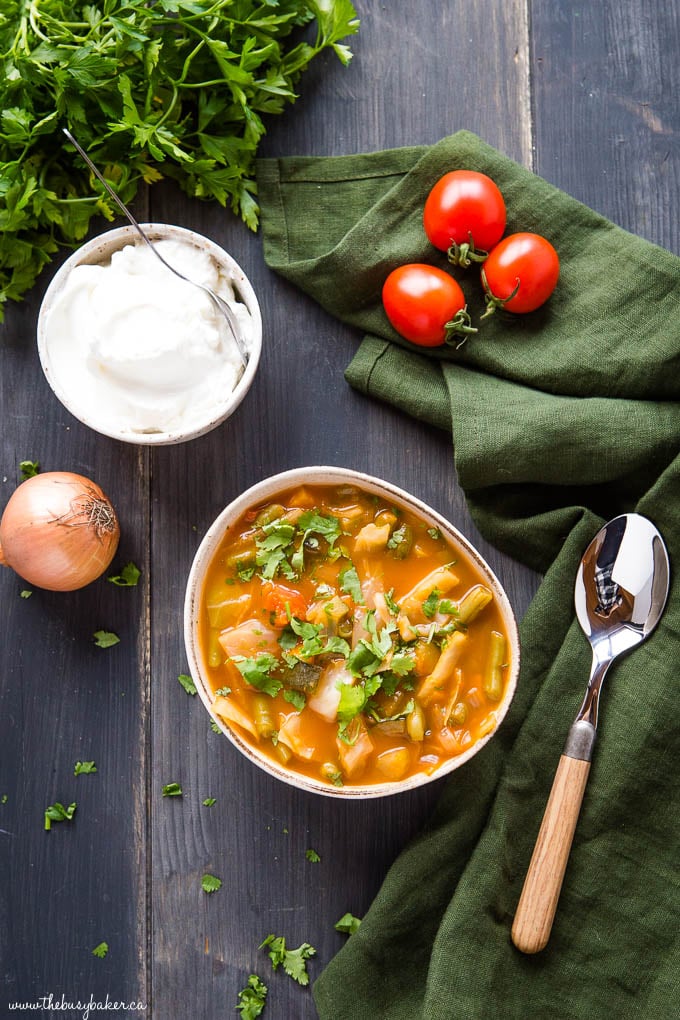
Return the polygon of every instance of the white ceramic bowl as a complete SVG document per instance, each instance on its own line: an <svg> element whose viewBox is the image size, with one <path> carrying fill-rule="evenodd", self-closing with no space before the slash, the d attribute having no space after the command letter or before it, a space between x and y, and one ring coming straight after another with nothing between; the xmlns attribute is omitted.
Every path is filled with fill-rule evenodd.
<svg viewBox="0 0 680 1020"><path fill-rule="evenodd" d="M304 467L287 471L265 479L244 492L222 511L205 535L196 553L188 579L184 611L184 636L190 671L201 700L219 728L248 759L274 777L306 791L344 799L366 799L408 791L449 774L463 765L484 746L497 730L511 703L517 683L520 655L517 625L509 600L496 576L481 555L462 534L445 519L421 501L395 485L353 470L334 467ZM414 513L438 529L462 551L478 569L493 593L504 623L510 647L510 663L503 697L496 710L498 722L496 729L473 744L467 751L447 761L431 775L421 773L402 780L372 785L335 787L289 770L273 761L227 726L212 711L213 695L207 677L208 673L199 642L199 609L206 572L227 531L247 510L261 505L287 489L303 484L314 485L338 485L349 484L386 498L392 503Z"/></svg>
<svg viewBox="0 0 680 1020"><path fill-rule="evenodd" d="M108 262L112 254L126 245L143 243L131 225L113 229L95 237L81 246L62 265L49 285L40 308L37 331L38 348L41 364L48 383L59 400L76 418L99 433L123 441L140 445L170 445L193 439L210 431L227 419L238 407L251 385L258 367L262 343L262 325L259 305L251 284L238 264L225 250L209 239L189 229L167 224L143 224L146 233L154 240L172 239L193 245L208 253L219 266L223 275L231 282L237 294L248 310L252 323L252 339L248 363L234 389L226 393L220 406L213 407L204 421L194 422L188 427L178 427L165 431L142 432L123 427L116 429L108 422L103 423L91 409L85 410L79 405L77 392L70 390L53 363L47 339L50 313L72 270L79 265L94 265Z"/></svg>

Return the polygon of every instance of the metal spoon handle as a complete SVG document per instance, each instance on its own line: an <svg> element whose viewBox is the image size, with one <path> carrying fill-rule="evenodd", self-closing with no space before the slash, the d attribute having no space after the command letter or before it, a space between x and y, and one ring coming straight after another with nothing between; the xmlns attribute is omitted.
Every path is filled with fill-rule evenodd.
<svg viewBox="0 0 680 1020"><path fill-rule="evenodd" d="M563 754L560 759L520 898L512 929L512 941L518 949L527 954L537 953L545 947L549 939L590 768L590 762Z"/></svg>
<svg viewBox="0 0 680 1020"><path fill-rule="evenodd" d="M243 367L248 363L249 353L241 336L239 324L232 310L227 303L208 286L189 279L173 266L169 264L142 228L133 215L106 180L67 127L62 127L63 133L74 146L87 165L101 183L144 242L165 267L181 279L198 287L208 295L213 303L225 318L236 345Z"/></svg>
<svg viewBox="0 0 680 1020"><path fill-rule="evenodd" d="M62 127L63 132L71 143L76 149L87 165L104 187L110 196L135 229L144 242L155 251L153 244L142 229L134 217L89 157L85 151L72 134L66 127ZM163 262L162 256L155 252Z"/></svg>

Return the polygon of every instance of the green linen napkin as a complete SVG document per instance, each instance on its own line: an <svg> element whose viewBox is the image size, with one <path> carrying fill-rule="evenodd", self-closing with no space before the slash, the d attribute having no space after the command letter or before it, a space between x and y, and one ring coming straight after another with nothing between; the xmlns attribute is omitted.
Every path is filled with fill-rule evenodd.
<svg viewBox="0 0 680 1020"><path fill-rule="evenodd" d="M607 688L595 757L550 943L537 957L522 956L510 943L511 923L560 752L584 690L591 657L573 613L573 585L580 554L604 519L634 508L654 520L667 541L672 565L680 562L680 259L622 230L464 131L435 145L332 158L307 157L259 161L258 178L266 261L336 316L367 334L346 373L351 385L452 433L455 465L476 523L487 539L546 576L521 626L522 664L517 695L499 733L482 752L444 784L441 800L428 828L398 857L361 926L319 978L313 991L321 1020L473 1020L535 1016L566 1020L607 1016L669 1020L680 1009L680 769L680 588L673 580L669 605L654 637L614 667ZM508 231L533 230L550 237L562 260L559 287L545 308L523 318L495 316L463 348L420 352L394 334L381 309L381 286L389 271L401 262L426 261L445 266L445 258L429 245L422 229L422 204L431 186L445 171L467 167L488 173L502 189L508 209ZM475 320L483 307L477 273L457 272Z"/></svg>

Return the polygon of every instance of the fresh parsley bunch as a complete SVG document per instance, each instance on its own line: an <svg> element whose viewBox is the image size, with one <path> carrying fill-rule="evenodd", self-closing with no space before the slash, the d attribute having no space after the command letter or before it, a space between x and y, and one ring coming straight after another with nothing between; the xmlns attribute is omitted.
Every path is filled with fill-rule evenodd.
<svg viewBox="0 0 680 1020"><path fill-rule="evenodd" d="M357 31L359 23L351 0L152 0L3 0L0 18L0 316L7 299L19 300L61 245L81 241L94 214L115 218L109 198L65 141L60 128L68 125L125 202L131 202L141 181L148 184L172 176L189 195L230 205L255 230L259 213L252 170L258 144L265 131L264 116L280 113L297 98L294 85L311 60L329 46L346 65L352 54L340 40Z"/></svg>

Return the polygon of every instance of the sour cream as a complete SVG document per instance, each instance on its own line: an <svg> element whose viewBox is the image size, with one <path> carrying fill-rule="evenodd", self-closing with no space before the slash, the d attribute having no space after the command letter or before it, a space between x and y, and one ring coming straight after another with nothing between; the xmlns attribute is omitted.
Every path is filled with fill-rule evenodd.
<svg viewBox="0 0 680 1020"><path fill-rule="evenodd" d="M45 325L44 341L54 387L68 397L68 404L78 416L109 434L140 434L190 432L215 419L239 381L242 363L228 324L206 293L169 271L145 244L129 244L114 253L106 264L75 265L55 299ZM253 324L248 307L241 301L227 273L207 252L187 241L164 239L153 242L162 256L189 279L208 286L232 307L247 349L253 348Z"/></svg>

